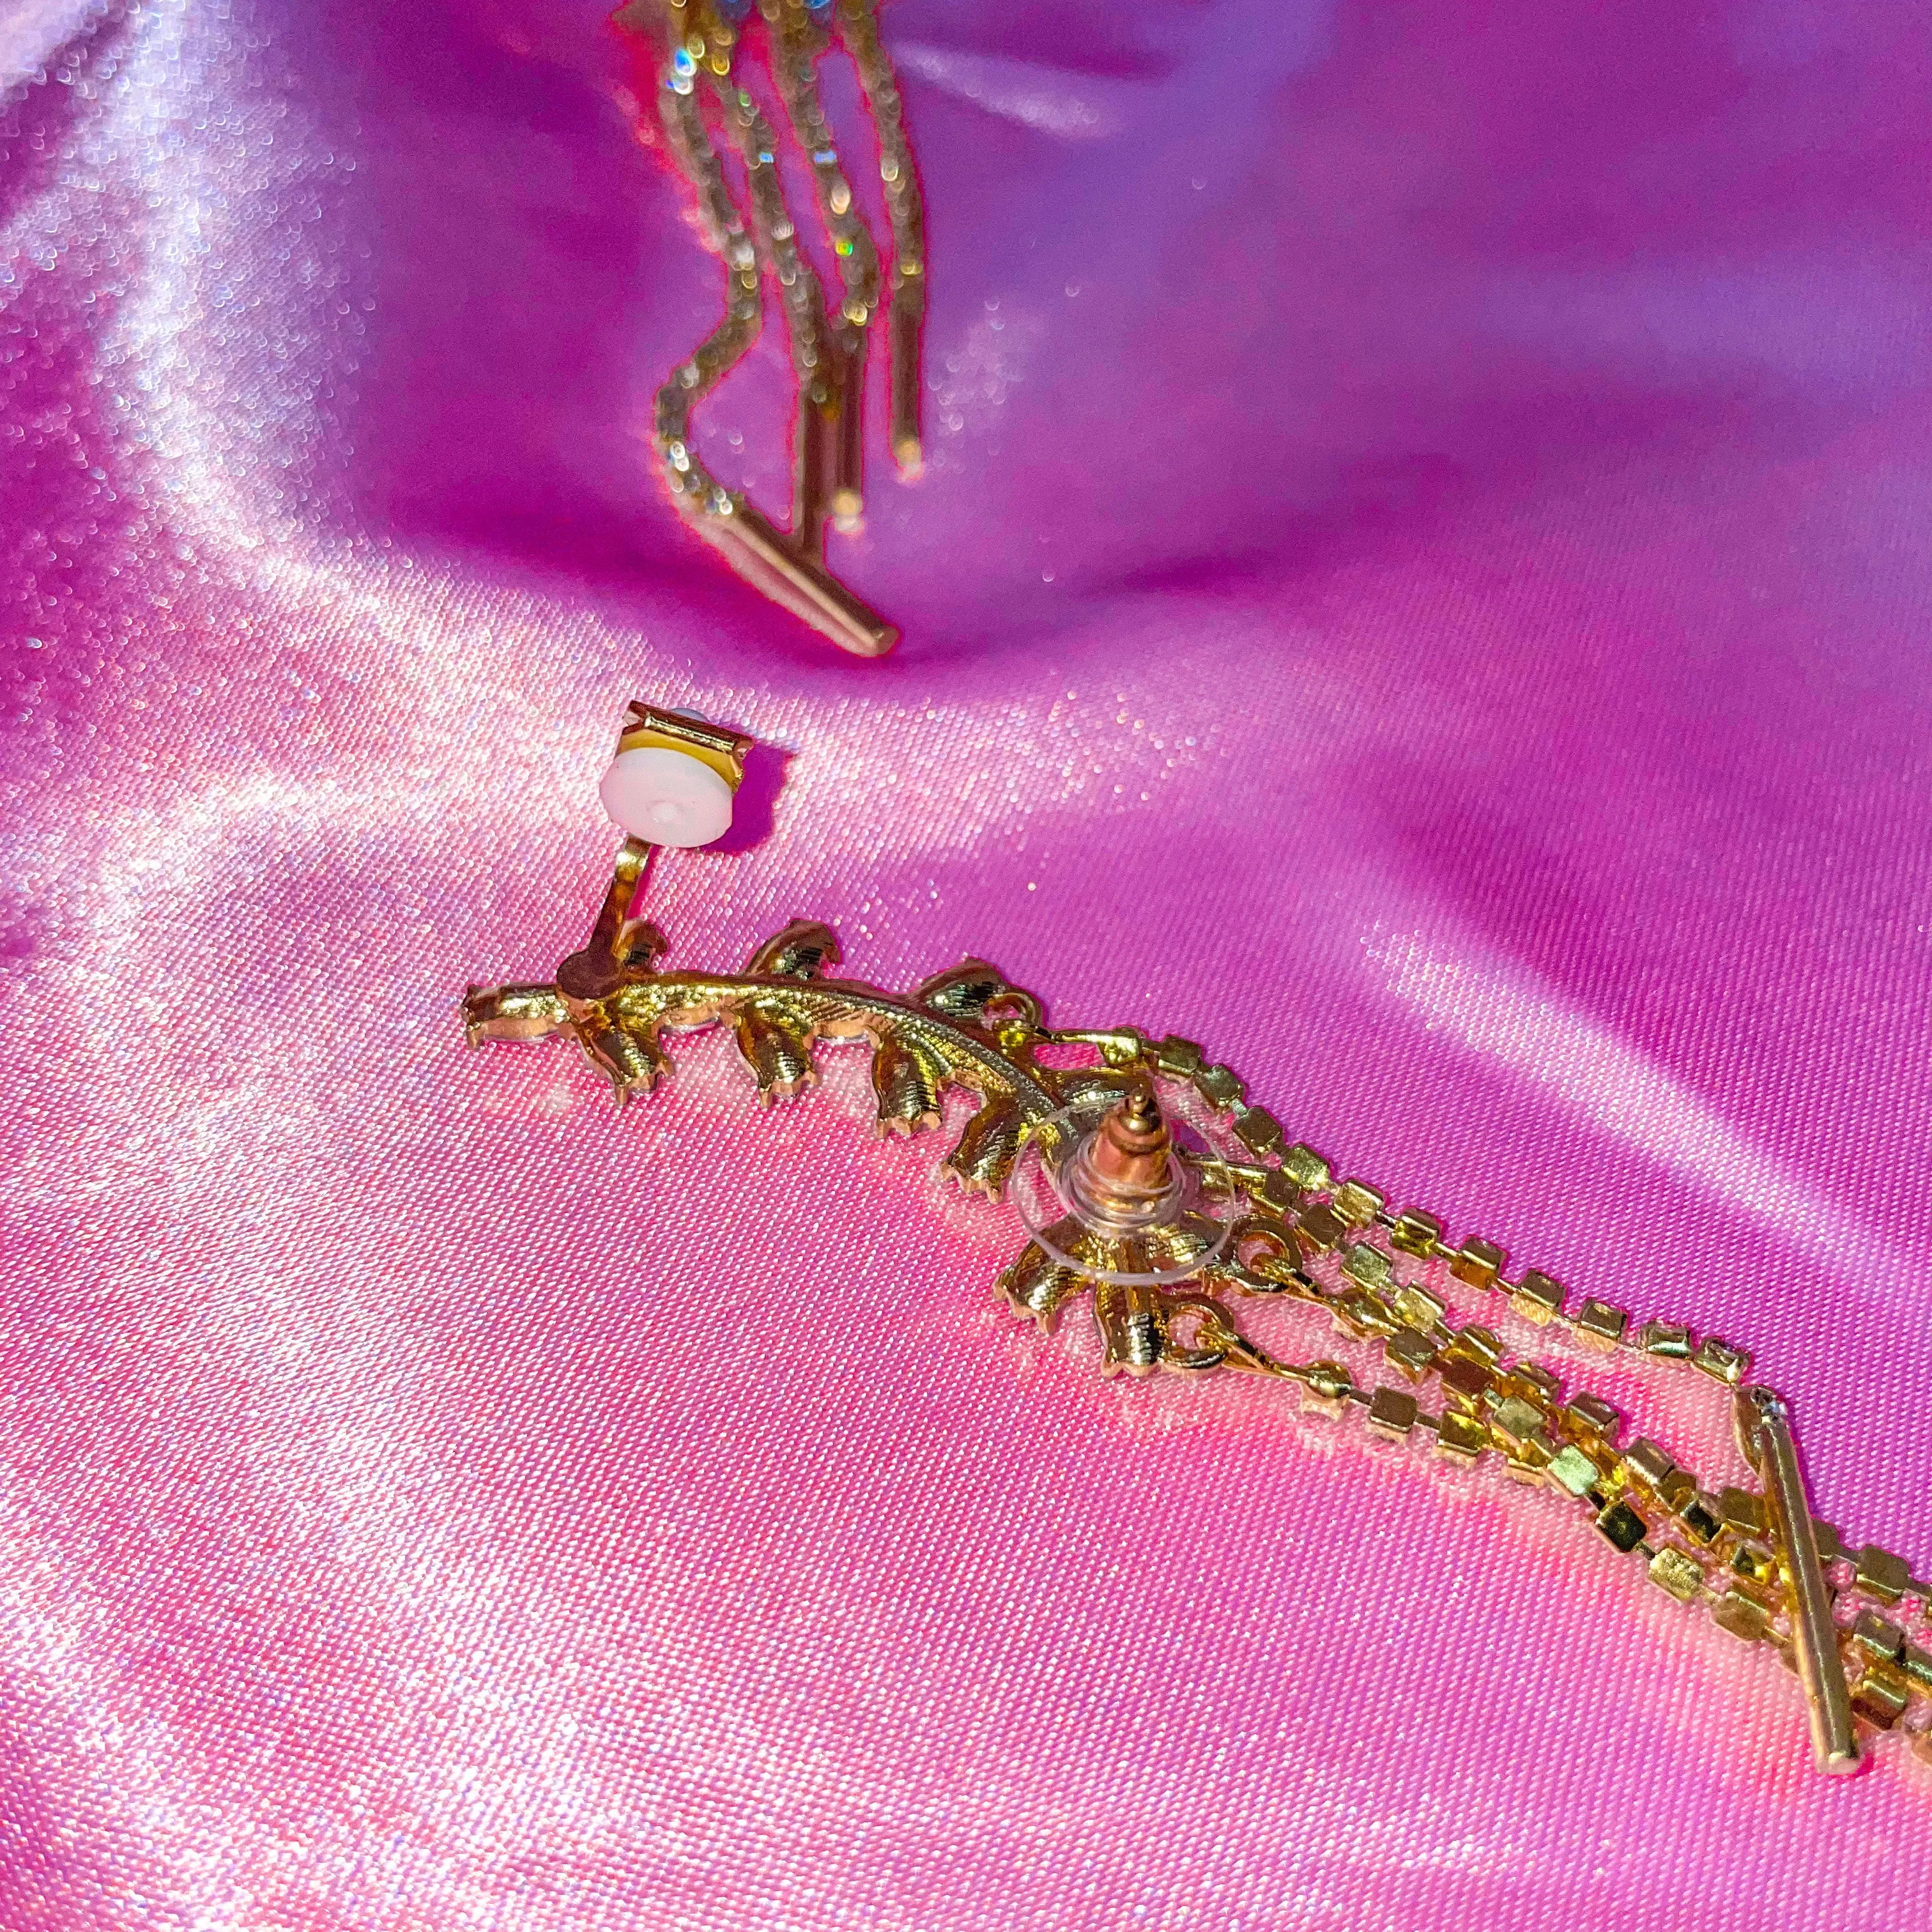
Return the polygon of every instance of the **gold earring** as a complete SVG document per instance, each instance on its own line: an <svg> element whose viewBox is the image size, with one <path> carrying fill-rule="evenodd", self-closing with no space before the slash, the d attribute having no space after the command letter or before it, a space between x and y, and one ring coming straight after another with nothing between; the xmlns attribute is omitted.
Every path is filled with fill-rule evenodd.
<svg viewBox="0 0 1932 1932"><path fill-rule="evenodd" d="M469 988L464 1011L470 1043L571 1035L622 1102L671 1070L662 1030L728 1024L763 1105L794 1097L814 1084L820 1043L861 1040L869 1046L879 1132L938 1128L948 1094L964 1095L972 1109L943 1166L963 1188L1018 1208L1025 1238L996 1287L1014 1312L1049 1329L1064 1310L1090 1294L1107 1374L1238 1371L1295 1387L1304 1410L1360 1420L1372 1442L1490 1468L1552 1497L1680 1604L1702 1606L1732 1638L1771 1647L1801 1680L1818 1768L1833 1774L1856 1768L1868 1738L1892 1731L1932 1762L1932 1588L1900 1557L1872 1544L1854 1550L1811 1512L1785 1400L1749 1378L1746 1352L1663 1317L1642 1322L1529 1268L1509 1279L1506 1254L1480 1236L1450 1240L1439 1217L1413 1206L1391 1211L1383 1190L1338 1172L1250 1096L1246 1082L1186 1038L1152 1039L1136 1028L1052 1028L1039 998L971 958L900 995L836 974L843 955L828 926L794 922L763 944L738 973L659 970L664 940L634 904L653 844L700 844L722 833L752 740L683 715L634 704L602 796L627 836L589 940L544 982ZM1738 1448L1760 1486L1707 1486L1653 1439L1628 1438L1621 1412L1504 1342L1496 1322L1703 1378L1729 1394ZM1274 1298L1315 1310L1354 1344L1379 1352L1390 1378L1370 1387L1340 1360L1283 1360L1244 1334L1232 1306L1241 1298Z"/></svg>

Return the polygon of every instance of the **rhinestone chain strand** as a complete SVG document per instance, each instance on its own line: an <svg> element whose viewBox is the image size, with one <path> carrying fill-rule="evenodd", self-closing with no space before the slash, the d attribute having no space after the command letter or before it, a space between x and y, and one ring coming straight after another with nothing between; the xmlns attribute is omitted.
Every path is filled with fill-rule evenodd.
<svg viewBox="0 0 1932 1932"><path fill-rule="evenodd" d="M1212 1187L1245 1194L1256 1211L1237 1226L1234 1261L1221 1271L1245 1293L1282 1294L1324 1309L1341 1334L1378 1346L1398 1381L1367 1389L1339 1361L1270 1365L1300 1383L1304 1409L1330 1416L1359 1413L1372 1436L1388 1443L1429 1437L1436 1455L1462 1464L1498 1460L1514 1481L1558 1492L1617 1550L1642 1561L1650 1580L1678 1602L1704 1605L1719 1627L1744 1643L1767 1642L1794 1670L1790 1582L1775 1551L1762 1493L1738 1486L1708 1489L1653 1439L1625 1440L1622 1412L1594 1393L1570 1390L1546 1366L1511 1352L1491 1327L1455 1319L1444 1298L1418 1276L1438 1262L1462 1286L1499 1298L1513 1316L1589 1351L1672 1364L1735 1390L1748 1375L1750 1355L1726 1340L1662 1317L1633 1324L1628 1311L1594 1298L1576 1300L1550 1274L1528 1268L1509 1280L1505 1251L1480 1235L1451 1240L1440 1216L1413 1206L1391 1212L1384 1191L1360 1179L1339 1180L1328 1160L1288 1137L1272 1112L1247 1103L1247 1085L1230 1066L1208 1063L1199 1045L1174 1036L1150 1042L1136 1028L1051 1032L1050 1041L1096 1047L1111 1067L1144 1070L1185 1084L1253 1156L1252 1162L1210 1161L1203 1177ZM1902 1557L1873 1544L1852 1549L1832 1524L1816 1523L1855 1715L1875 1731L1900 1731L1932 1764L1932 1588ZM1422 1392L1439 1396L1438 1413L1424 1411Z"/></svg>

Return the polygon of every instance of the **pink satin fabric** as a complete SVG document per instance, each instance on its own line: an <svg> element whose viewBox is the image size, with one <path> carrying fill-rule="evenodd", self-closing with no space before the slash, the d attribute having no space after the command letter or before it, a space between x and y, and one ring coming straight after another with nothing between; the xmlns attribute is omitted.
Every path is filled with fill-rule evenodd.
<svg viewBox="0 0 1932 1932"><path fill-rule="evenodd" d="M1932 1372L1922 1238L1932 1215L1932 757L1928 751L1930 24L1918 4L1006 5L897 0L887 14L932 210L931 461L916 488L875 472L866 534L835 554L907 638L889 661L850 660L757 600L678 524L652 472L651 391L718 314L721 278L637 124L630 68L590 3L15 0L2 12L0 560L7 688L0 1372L0 1924L58 1930L1098 1928L1760 1932L1926 1924L1932 1786L1898 1750L1850 1784L1813 1778L1793 1682L1649 1585L1556 1499L1368 1448L1251 1382L1104 1382L1083 1310L1042 1339L994 1305L1013 1217L938 1185L936 1144L874 1142L860 1060L832 1054L818 1095L762 1115L723 1041L691 1040L667 1089L620 1114L566 1044L465 1053L456 1008L466 982L544 976L582 935L614 847L593 791L627 698L694 705L766 744L728 847L665 864L652 898L678 964L732 965L788 918L833 920L853 974L896 988L977 951L1076 1023L1127 1023L1198 1037L1339 1164L1597 1294L1734 1339L1794 1401L1821 1515L1931 1562ZM782 349L774 332L698 421L718 467L783 501ZM1729 1480L1718 1390L1619 1371L1596 1384ZM1334 1344L1286 1310L1256 1327L1300 1355Z"/></svg>

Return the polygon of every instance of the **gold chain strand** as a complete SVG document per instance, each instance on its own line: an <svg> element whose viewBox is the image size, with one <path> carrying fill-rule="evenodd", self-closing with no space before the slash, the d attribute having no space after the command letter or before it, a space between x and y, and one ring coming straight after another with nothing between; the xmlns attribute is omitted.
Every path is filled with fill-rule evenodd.
<svg viewBox="0 0 1932 1932"><path fill-rule="evenodd" d="M762 326L761 282L754 245L724 179L722 166L695 98L694 64L680 45L658 95L660 116L672 147L694 189L710 237L724 260L729 281L725 319L657 392L653 414L656 439L675 500L699 517L728 514L728 494L716 483L692 448L689 431L690 410L750 349Z"/></svg>
<svg viewBox="0 0 1932 1932"><path fill-rule="evenodd" d="M866 328L879 300L880 267L877 245L856 206L820 96L815 62L826 47L826 36L802 0L760 0L762 16L776 32L772 68L789 119L810 160L820 212L831 238L844 291L839 320L848 333Z"/></svg>
<svg viewBox="0 0 1932 1932"><path fill-rule="evenodd" d="M877 245L854 203L818 88L816 60L826 50L826 34L803 0L760 0L760 11L773 33L772 68L785 112L797 140L810 158L820 213L832 239L843 296L832 330L836 377L829 385L830 403L818 406L808 420L801 410L800 443L812 436L814 446L800 452L802 495L806 464L825 476L823 502L835 528L849 533L860 528L863 508L862 425L867 328L879 301L880 271Z"/></svg>
<svg viewBox="0 0 1932 1932"><path fill-rule="evenodd" d="M889 442L899 470L907 477L917 476L922 464L922 339L926 304L926 244L923 202L909 142L905 134L897 80L879 39L874 0L839 0L838 15L842 38L851 54L878 131L880 175L894 250L892 289L888 310Z"/></svg>
<svg viewBox="0 0 1932 1932"><path fill-rule="evenodd" d="M707 236L725 259L728 300L725 319L658 390L654 409L653 436L675 502L694 529L749 583L844 649L862 656L882 655L896 642L897 632L824 566L823 526L857 500L845 487L857 472L858 409L841 406L862 380L863 352L836 342L828 326L821 284L800 249L776 166L776 136L752 95L734 76L737 27L712 0L662 0L666 49L657 70L658 110L670 149L696 192ZM781 298L798 393L792 530L783 532L745 495L722 486L696 454L691 431L691 410L746 354L763 322L760 243ZM750 220L739 212L698 98L700 78L715 99L746 166ZM650 0L632 0L613 17L621 29L655 35L661 11ZM784 58L774 56L783 87Z"/></svg>
<svg viewBox="0 0 1932 1932"><path fill-rule="evenodd" d="M1397 1259L1441 1260L1464 1286L1502 1296L1513 1313L1535 1326L1560 1328L1582 1347L1690 1366L1734 1391L1748 1374L1750 1356L1718 1336L1699 1340L1688 1324L1658 1317L1632 1329L1626 1311L1588 1298L1572 1306L1566 1289L1540 1270L1508 1280L1504 1251L1478 1236L1451 1244L1438 1216L1413 1208L1390 1213L1381 1190L1358 1179L1338 1182L1328 1162L1304 1144L1292 1145L1272 1114L1246 1103L1246 1085L1231 1066L1208 1064L1198 1044L1174 1036L1151 1043L1132 1027L1049 1034L1054 1042L1092 1045L1116 1069L1140 1064L1186 1084L1258 1157L1256 1164L1214 1162L1222 1185L1248 1191L1263 1210L1250 1226L1273 1248L1229 1271L1238 1290L1286 1292L1324 1306L1342 1334L1381 1344L1385 1359L1410 1385L1433 1377L1445 1399L1441 1416L1424 1414L1411 1386L1360 1389L1338 1364L1304 1402L1326 1414L1359 1404L1373 1434L1398 1440L1418 1429L1435 1436L1437 1454L1468 1462L1497 1453L1514 1481L1562 1490L1586 1507L1597 1529L1616 1548L1640 1556L1652 1580L1679 1601L1705 1603L1720 1628L1745 1642L1768 1641L1790 1668L1799 1669L1796 1581L1774 1550L1765 1495L1730 1485L1712 1492L1653 1440L1618 1447L1621 1414L1588 1391L1564 1397L1559 1378L1540 1364L1508 1355L1494 1331L1473 1322L1457 1329L1443 1299L1420 1282L1398 1278ZM1905 1725L1918 1750L1931 1760L1932 1588L1901 1556L1873 1544L1851 1549L1834 1525L1814 1522L1811 1540L1830 1587L1855 1714L1877 1731ZM1326 1288L1306 1271L1324 1261L1339 1279Z"/></svg>
<svg viewBox="0 0 1932 1932"><path fill-rule="evenodd" d="M776 163L776 135L750 93L730 73L730 43L716 38L724 29L716 26L712 44L718 49L712 84L727 122L736 135L745 166L754 230L778 287L798 396L799 412L796 443L794 501L790 535L795 550L815 562L823 556L822 528L830 505L832 426L836 422L833 362L825 321L822 289L815 273L802 257Z"/></svg>

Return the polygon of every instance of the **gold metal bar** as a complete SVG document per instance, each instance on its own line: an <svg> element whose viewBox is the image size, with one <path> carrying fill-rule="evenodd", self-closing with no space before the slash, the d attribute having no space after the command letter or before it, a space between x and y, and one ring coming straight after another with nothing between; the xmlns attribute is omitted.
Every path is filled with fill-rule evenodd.
<svg viewBox="0 0 1932 1932"><path fill-rule="evenodd" d="M559 994L580 1003L602 1000L623 984L633 968L646 970L664 946L662 938L647 920L632 914L656 847L630 837L619 852L611 883L586 946L560 964L555 986ZM496 1016L487 1009L478 1008L485 1022Z"/></svg>
<svg viewBox="0 0 1932 1932"><path fill-rule="evenodd" d="M850 533L860 529L863 511L863 434L866 337L863 332L853 332L851 346L840 358L839 411L830 506L834 526L843 533Z"/></svg>
<svg viewBox="0 0 1932 1932"><path fill-rule="evenodd" d="M626 922L639 886L654 848L646 842L632 837L626 838L615 863L611 884L593 926L592 945L610 951L617 935Z"/></svg>
<svg viewBox="0 0 1932 1932"><path fill-rule="evenodd" d="M631 701L616 747L619 753L635 748L667 747L685 752L714 769L735 793L743 782L745 761L756 742L747 735L712 724L692 714L666 710L640 700Z"/></svg>
<svg viewBox="0 0 1932 1932"><path fill-rule="evenodd" d="M1844 1774L1857 1768L1859 1753L1831 1603L1790 1425L1788 1406L1774 1391L1760 1385L1740 1389L1733 1403L1736 1432L1747 1460L1763 1476L1772 1528L1790 1578L1793 1599L1792 1630L1798 1672L1804 1691L1816 1768L1826 1774Z"/></svg>
<svg viewBox="0 0 1932 1932"><path fill-rule="evenodd" d="M792 529L795 549L800 556L821 563L824 555L824 534L832 487L838 428L836 418L801 385L799 398L794 459L794 501Z"/></svg>
<svg viewBox="0 0 1932 1932"><path fill-rule="evenodd" d="M888 312L888 351L890 386L889 438L892 454L902 475L909 479L917 477L922 466L921 345L923 315L923 289L917 283L901 284Z"/></svg>
<svg viewBox="0 0 1932 1932"><path fill-rule="evenodd" d="M729 514L701 518L693 526L724 549L735 566L761 590L844 649L865 657L884 655L897 640L898 632L813 561L794 552L788 539L748 502L734 496Z"/></svg>

